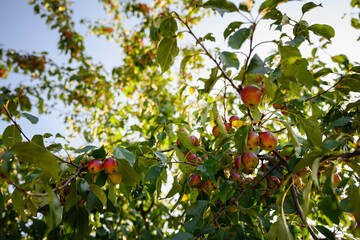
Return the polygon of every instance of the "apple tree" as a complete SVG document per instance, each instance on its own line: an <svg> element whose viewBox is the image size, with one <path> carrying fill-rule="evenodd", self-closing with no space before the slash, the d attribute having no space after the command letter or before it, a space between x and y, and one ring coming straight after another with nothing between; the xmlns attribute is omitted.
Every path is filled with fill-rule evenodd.
<svg viewBox="0 0 360 240"><path fill-rule="evenodd" d="M0 236L4 239L195 239L352 239L360 238L360 164L359 119L360 63L351 61L345 54L333 55L325 62L322 54L337 36L332 26L307 20L308 13L324 6L320 3L308 2L299 4L300 19L296 19L279 8L280 3L286 10L287 0L265 0L255 4L253 0L237 3L225 0L183 1L168 0L151 2L102 0L98 1L110 18L106 21L82 19L79 24L73 19L72 2L65 0L30 0L35 15L41 17L59 36L57 47L67 59L67 63L58 63L46 52L25 53L20 50L0 48L0 78L24 76L28 81L0 88L1 124L7 124L0 141ZM29 136L16 119L25 118L35 125L43 114L50 114L57 105L72 109L70 113L62 113L71 135L81 135L87 143L80 147L71 144L66 133L48 133ZM109 71L87 52L85 35L77 29L78 24L85 25L90 33L104 40L115 42L122 50L122 62ZM208 14L219 21L225 16L235 16L236 20L223 27L220 38L212 32L200 37L194 29ZM260 25L270 23L269 32L278 33L276 39L261 38ZM350 25L358 30L360 17L353 15ZM258 49L266 45L273 50L265 56ZM351 7L359 13L360 1L351 0ZM212 46L225 40L225 45ZM307 57L303 49L311 49ZM138 22L135 27L128 23Z"/></svg>

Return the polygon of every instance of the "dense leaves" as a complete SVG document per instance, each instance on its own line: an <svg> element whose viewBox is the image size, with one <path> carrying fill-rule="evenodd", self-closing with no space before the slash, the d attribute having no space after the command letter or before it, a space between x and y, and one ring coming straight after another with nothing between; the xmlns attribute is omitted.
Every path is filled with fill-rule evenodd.
<svg viewBox="0 0 360 240"><path fill-rule="evenodd" d="M106 24L100 21L81 21L93 35L116 42L124 54L121 63L115 63L111 71L86 54L85 38L77 30L70 2L66 1L29 1L36 15L45 19L47 24L59 34L58 49L67 57L68 63L62 65L53 61L48 53L24 53L18 50L0 48L0 77L5 78L14 73L31 80L0 89L1 117L5 126L0 138L0 238L7 239L231 239L335 239L339 238L354 239L360 237L360 149L359 132L360 126L358 94L360 90L359 63L350 61L345 53L332 56L324 63L320 54L337 36L332 26L307 20L308 12L323 6L312 2L298 5L299 21L278 9L281 3L285 8L288 1L268 0L256 4L251 0L238 3L222 0L196 1L155 1L150 4L136 1L99 1L110 18ZM69 145L67 133L37 134L29 138L16 119L24 118L36 124L53 100L60 101L73 111L62 115L74 133L81 135L86 143L81 147ZM212 31L198 38L194 26L207 14L213 14L217 22L228 16L236 16L236 20L219 30L227 43L211 50L208 45L221 42ZM269 31L281 32L277 39L264 39L256 26L266 23L263 19L271 21ZM266 56L257 49L262 44L272 45ZM358 19L352 18L350 25L359 30ZM126 22L135 20L139 23L129 29ZM246 93L243 88L251 84L254 92ZM360 2L352 0L351 7L360 7ZM312 50L310 55L303 52L304 47ZM186 43L185 34L193 40ZM34 106L40 115L34 114Z"/></svg>

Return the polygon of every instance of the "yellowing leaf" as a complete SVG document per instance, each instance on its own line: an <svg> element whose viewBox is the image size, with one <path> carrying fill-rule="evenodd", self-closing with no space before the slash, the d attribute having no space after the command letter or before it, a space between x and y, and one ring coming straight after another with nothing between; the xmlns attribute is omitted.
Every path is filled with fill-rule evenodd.
<svg viewBox="0 0 360 240"><path fill-rule="evenodd" d="M240 120L235 120L233 121L232 122L232 126L236 128L237 129L243 126L247 125L247 123Z"/></svg>

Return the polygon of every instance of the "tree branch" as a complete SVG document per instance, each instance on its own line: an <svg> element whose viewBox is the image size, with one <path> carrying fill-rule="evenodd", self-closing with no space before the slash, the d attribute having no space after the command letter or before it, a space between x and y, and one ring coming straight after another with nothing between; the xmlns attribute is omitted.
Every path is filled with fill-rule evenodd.
<svg viewBox="0 0 360 240"><path fill-rule="evenodd" d="M58 191L64 188L83 171L87 170L87 166L83 166L78 168L74 175L67 179L63 185L57 187L52 189L53 193L54 192ZM6 178L7 183L12 185L17 189L24 193L27 196L35 196L39 197L46 196L49 194L47 193L34 193L28 192L24 189L15 183L11 180L7 178L7 180Z"/></svg>
<svg viewBox="0 0 360 240"><path fill-rule="evenodd" d="M31 141L25 134L20 127L13 118L12 118L10 113L5 105L3 105L3 109L5 110L6 114L10 119L11 121L24 137L28 142L32 142ZM60 161L67 164L71 165L77 168L79 168L79 166L70 161L63 160L63 159L50 152L52 155Z"/></svg>
<svg viewBox="0 0 360 240"><path fill-rule="evenodd" d="M326 90L315 95L304 100L305 102L315 98L326 93L330 90L336 86L343 80L344 76L340 76L342 77L332 86Z"/></svg>
<svg viewBox="0 0 360 240"><path fill-rule="evenodd" d="M227 76L225 72L217 61L208 51L203 44L196 36L187 23L180 17L178 13L174 12L174 13L179 21L183 23L187 29L189 33L193 36L196 41L201 47L204 51L207 56L213 61L221 72L224 78L229 81L233 88L240 94L242 88L241 86L237 87L236 86L232 80Z"/></svg>
<svg viewBox="0 0 360 240"><path fill-rule="evenodd" d="M291 188L291 194L297 211L303 223L304 223L314 240L318 240L319 239L316 235L312 228L307 222L302 211L295 189L293 176L290 180ZM288 164L286 160L275 150L273 152L279 160L279 162L281 162L284 164L290 174L292 172L290 169Z"/></svg>
<svg viewBox="0 0 360 240"><path fill-rule="evenodd" d="M230 203L220 211L209 224L210 225L211 225L217 221L220 216L224 214L226 210L242 197L246 193L251 190L256 188L256 186L260 184L268 175L280 165L280 161L275 165L267 172L254 184L243 191L242 192L239 196L232 201L228 202Z"/></svg>

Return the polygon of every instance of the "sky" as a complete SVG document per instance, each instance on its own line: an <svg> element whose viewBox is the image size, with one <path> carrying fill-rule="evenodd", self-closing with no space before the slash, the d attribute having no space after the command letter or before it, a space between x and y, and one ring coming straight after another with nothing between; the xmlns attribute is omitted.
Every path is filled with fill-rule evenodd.
<svg viewBox="0 0 360 240"><path fill-rule="evenodd" d="M64 63L66 59L57 48L58 34L57 30L51 30L39 16L34 15L32 7L26 1L12 0L2 0L0 4L0 43L3 48L19 50L27 52L38 51L48 51L50 57L58 63ZM357 13L350 6L350 0L326 0L313 2L317 4L322 3L323 8L317 8L307 13L304 18L309 24L318 23L331 25L335 30L335 37L325 53L321 54L325 62L331 55L344 54L348 56L351 61L359 61L360 45L356 40L359 36L360 32L350 27L350 13ZM116 43L107 41L103 38L99 38L87 34L85 38L85 44L88 54L93 56L94 60L103 63L108 70L120 63L122 58L121 52ZM233 21L240 21L239 14L225 14L222 19L218 14L207 19L192 29L199 38L210 32L214 33L217 40L216 44L205 42L207 48L218 47L223 51L230 50L223 39L223 31L228 24ZM63 117L59 117L59 112L55 111L50 115L40 115L35 111L31 113L40 118L39 122L34 125L24 118L19 119L18 122L24 131L30 138L35 134L54 133L60 133L66 137L66 132ZM97 0L74 0L74 18L76 23L82 18L88 18L92 20L101 19L108 19L102 7ZM269 21L264 21L258 26L255 36L255 42L277 39L281 32L269 31ZM301 14L301 6L306 2L302 1L295 1L280 5L280 9L293 19L298 20ZM17 74L11 74L7 80L0 79L0 87L15 83L21 83L28 80L22 76ZM265 44L257 49L257 53L262 57L267 56L276 46ZM195 44L194 39L186 35L180 44ZM84 144L79 137L71 141L76 146ZM76 29L85 34L87 29L77 23ZM0 133L2 133L8 124L0 121ZM309 48L305 47L301 49L304 57L309 53ZM71 112L70 108L65 108L60 103L57 108ZM173 67L177 72L179 64ZM240 1L234 1L237 5ZM256 3L255 7L260 6ZM260 3L263 1L255 1Z"/></svg>

